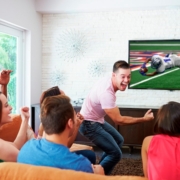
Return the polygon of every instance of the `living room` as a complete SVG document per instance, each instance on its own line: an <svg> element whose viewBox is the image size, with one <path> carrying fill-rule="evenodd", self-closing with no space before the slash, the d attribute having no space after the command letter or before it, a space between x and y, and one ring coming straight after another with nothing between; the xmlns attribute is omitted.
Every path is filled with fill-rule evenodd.
<svg viewBox="0 0 180 180"><path fill-rule="evenodd" d="M33 0L25 1L21 0L15 1L9 0L1 1L0 12L0 24L6 25L22 29L25 33L24 66L24 79L21 83L24 99L22 104L31 107L32 104L39 103L39 99L42 92L50 87L58 85L73 101L84 99L89 92L89 90L97 79L112 71L112 66L114 62L120 59L128 60L128 40L179 39L180 28L179 24L180 10L180 2L176 0L157 1L145 2L141 0L135 2L130 0L128 1L118 1L116 0L104 2L87 1L86 3L79 0L76 3L69 0L64 0L60 1L56 0L52 1L44 0ZM175 101L180 102L179 91L140 89L128 89L124 92L117 92L117 105L121 108L144 108L146 109L153 108L157 109L162 105L170 101Z"/></svg>
<svg viewBox="0 0 180 180"><path fill-rule="evenodd" d="M68 1L62 1L59 5L57 0L50 6L51 2L47 1L20 1L14 2L9 0L1 3L0 12L1 21L21 28L26 31L26 36L25 67L25 80L23 85L25 96L24 104L29 106L38 102L42 91L54 85L59 85L73 101L80 98L85 98L90 88L97 79L107 73L111 72L112 65L116 60L123 59L128 61L128 40L145 39L178 39L180 28L178 24L179 10L178 1L163 1L163 3L153 1L146 4L141 1L137 2L132 6L129 5L131 1L118 3L115 0L113 6L113 1L109 4L99 7L101 4L84 4L78 3L74 6ZM179 91L157 90L137 90L127 89L124 93L117 92L117 104L120 106L135 106L133 107L144 106L148 107L155 106L159 107L170 100L175 100L179 101ZM68 38L70 35L73 40L74 35L79 37L71 43L77 43L81 40L81 49L78 53L74 53L73 48L71 53L64 49L72 42ZM66 46L60 47L59 43L65 41L67 37ZM67 9L67 14L62 8ZM77 66L79 69L77 72Z"/></svg>

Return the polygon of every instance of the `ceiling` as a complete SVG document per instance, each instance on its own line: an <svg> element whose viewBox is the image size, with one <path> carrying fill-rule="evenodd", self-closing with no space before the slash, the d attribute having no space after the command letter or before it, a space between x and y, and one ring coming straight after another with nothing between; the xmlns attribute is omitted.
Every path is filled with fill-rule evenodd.
<svg viewBox="0 0 180 180"><path fill-rule="evenodd" d="M129 0L35 0L35 7L37 12L44 13L69 13L90 12L99 12L110 11L129 10L136 10L153 9L180 8L180 0Z"/></svg>

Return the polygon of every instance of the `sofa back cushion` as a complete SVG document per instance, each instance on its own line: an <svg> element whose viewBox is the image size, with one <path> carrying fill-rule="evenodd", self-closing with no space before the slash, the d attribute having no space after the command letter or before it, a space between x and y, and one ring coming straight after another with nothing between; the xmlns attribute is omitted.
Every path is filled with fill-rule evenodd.
<svg viewBox="0 0 180 180"><path fill-rule="evenodd" d="M21 116L19 115L13 114L11 115L12 121L2 125L1 127L0 125L0 138L6 141L8 141L13 142L15 139L19 131L21 124ZM35 137L35 135L31 127L29 126L28 125L27 134L27 140L28 140Z"/></svg>
<svg viewBox="0 0 180 180"><path fill-rule="evenodd" d="M54 168L40 166L36 166L24 164L8 162L2 162L4 163L0 163L0 179L5 180L53 180L61 180L59 179L66 180L78 179L87 180L147 180L146 178L135 176L109 176L97 175L89 173L80 172L71 170L65 170Z"/></svg>

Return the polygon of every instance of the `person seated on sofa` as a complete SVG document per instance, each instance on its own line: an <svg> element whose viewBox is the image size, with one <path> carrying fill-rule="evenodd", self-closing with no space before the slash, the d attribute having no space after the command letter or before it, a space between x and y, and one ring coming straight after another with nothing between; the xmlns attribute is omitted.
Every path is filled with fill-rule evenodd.
<svg viewBox="0 0 180 180"><path fill-rule="evenodd" d="M82 155L78 155L75 153L70 152L69 148L75 140L78 130L82 120L82 116L80 114L76 114L70 102L70 98L64 95L58 95L54 96L45 98L41 106L41 111L40 116L41 120L45 133L45 138L39 139L40 140L35 139L29 140L21 149L18 155L17 161L20 163L30 164L34 165L54 167L64 169L69 169L79 171L87 172L91 173L104 174L103 168L99 165L91 165L90 161Z"/></svg>
<svg viewBox="0 0 180 180"><path fill-rule="evenodd" d="M0 159L4 161L11 161L16 162L17 157L19 150L25 142L26 140L26 134L28 126L29 116L29 109L28 107L24 107L20 109L22 122L18 133L14 141L15 142L10 142L0 139ZM7 99L7 85L10 79L10 73L13 71L9 70L2 70L0 73L0 83L1 87L0 96L0 128L4 123L12 121L11 120L10 113L11 113L12 107L8 104Z"/></svg>
<svg viewBox="0 0 180 180"><path fill-rule="evenodd" d="M54 86L56 87L52 87L42 93L40 99L40 107L42 103L46 97L60 95L60 94L65 95L64 91L60 90L58 86ZM44 130L42 124L43 123L40 123L38 131L38 138L42 138L44 134Z"/></svg>
<svg viewBox="0 0 180 180"><path fill-rule="evenodd" d="M96 162L96 156L94 152L95 151L93 151L89 149L83 149L79 150L79 148L91 148L90 146L80 145L73 143L70 149L70 151L76 152L75 153L80 155L80 154L84 156L89 159L89 161L93 164L97 163ZM58 86L54 86L56 87L52 87L43 92L40 98L40 105L41 105L46 97L60 95L60 94L65 95L64 91L60 90ZM39 127L38 134L38 138L41 138L43 135L44 130L43 129L42 123L41 122Z"/></svg>
<svg viewBox="0 0 180 180"><path fill-rule="evenodd" d="M158 180L163 179L172 180L176 180L180 179L180 103L172 101L162 106L158 111L156 120L154 128L156 135L153 136L149 136L144 139L142 146L142 152L143 169L145 177L146 177L150 180Z"/></svg>
<svg viewBox="0 0 180 180"><path fill-rule="evenodd" d="M18 114L10 114L12 107L8 104L7 99L7 87L10 80L10 73L13 71L9 70L2 70L0 73L0 85L1 89L0 91L2 91L2 96L1 96L6 104L7 110L9 107L9 114L4 116L5 117L0 117L0 138L6 141L8 141L13 142L15 139L20 129L21 124L22 120L20 115ZM28 140L32 138L35 138L35 135L31 127L29 126L28 125L26 136L26 140ZM2 110L1 108L4 106L0 107L0 112Z"/></svg>
<svg viewBox="0 0 180 180"><path fill-rule="evenodd" d="M7 161L16 162L18 153L20 148L22 147L26 140L26 134L28 126L29 114L29 109L28 107L24 107L20 109L21 113L22 122L20 128L20 129L16 138L13 142L3 141L5 140L0 139L0 161ZM8 116L9 110L9 105L6 103L4 103L5 97L2 93L0 93L0 108L2 105L2 109L0 111L0 117L4 118L2 117ZM3 95L4 97L2 97Z"/></svg>

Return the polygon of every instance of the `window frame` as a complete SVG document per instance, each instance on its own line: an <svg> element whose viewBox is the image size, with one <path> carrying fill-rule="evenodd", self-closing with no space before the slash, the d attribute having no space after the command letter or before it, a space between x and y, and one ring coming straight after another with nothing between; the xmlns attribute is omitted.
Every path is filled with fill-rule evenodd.
<svg viewBox="0 0 180 180"><path fill-rule="evenodd" d="M25 101L25 95L24 97L25 91L25 70L25 63L24 59L25 55L24 56L25 48L25 30L21 28L15 26L8 23L6 23L0 20L0 32L7 34L11 36L13 36L17 37L17 47L16 70L16 112L14 113L18 113L19 112L19 108L22 107Z"/></svg>

